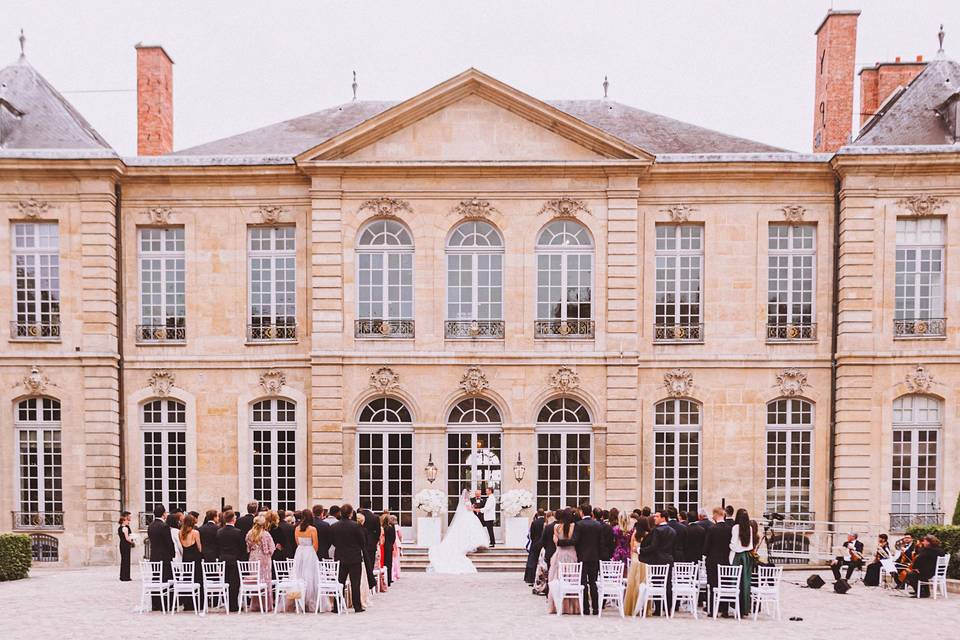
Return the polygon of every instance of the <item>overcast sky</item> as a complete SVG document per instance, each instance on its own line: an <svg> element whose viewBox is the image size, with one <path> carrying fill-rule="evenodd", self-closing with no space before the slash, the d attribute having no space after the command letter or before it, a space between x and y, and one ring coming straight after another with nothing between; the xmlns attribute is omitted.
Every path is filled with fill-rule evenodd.
<svg viewBox="0 0 960 640"><path fill-rule="evenodd" d="M611 99L706 127L798 151L809 151L812 126L816 28L831 4L837 9L860 8L857 67L900 57L935 56L939 24L945 22L947 55L960 59L960 0L860 0L849 4L831 0L792 0L788 2L694 1L440 1L326 2L166 0L155 2L0 0L0 64L16 61L18 30L25 29L29 62L60 90L123 156L136 153L135 43L162 44L174 60L175 149L183 148L311 112L351 99L351 70L358 71L360 99L404 100L472 66L541 99L601 98L603 75L609 75Z"/></svg>

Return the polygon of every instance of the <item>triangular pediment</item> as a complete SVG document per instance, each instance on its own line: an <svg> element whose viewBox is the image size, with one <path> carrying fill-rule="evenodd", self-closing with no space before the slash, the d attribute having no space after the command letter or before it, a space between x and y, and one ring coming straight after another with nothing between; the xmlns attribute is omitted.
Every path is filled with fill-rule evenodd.
<svg viewBox="0 0 960 640"><path fill-rule="evenodd" d="M653 160L652 154L590 125L544 102L531 97L474 69L470 70L387 110L299 155L296 160L301 163L340 160L363 162L384 162L577 161L602 161L606 159L630 159Z"/></svg>

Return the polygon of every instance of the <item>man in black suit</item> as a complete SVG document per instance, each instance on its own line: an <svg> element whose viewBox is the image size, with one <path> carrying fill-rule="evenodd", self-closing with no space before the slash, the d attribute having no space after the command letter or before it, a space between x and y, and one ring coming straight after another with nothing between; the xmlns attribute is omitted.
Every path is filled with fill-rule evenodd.
<svg viewBox="0 0 960 640"><path fill-rule="evenodd" d="M614 534L612 525L608 522L609 512L604 518L604 511L596 507L593 511L593 519L602 524L602 531L600 553L600 560L605 561L610 561L616 546L616 539Z"/></svg>
<svg viewBox="0 0 960 640"><path fill-rule="evenodd" d="M317 556L321 560L329 559L329 550L330 546L329 533L330 522L325 521L327 516L327 512L323 505L313 505L312 509L314 520L314 525L317 530L318 542Z"/></svg>
<svg viewBox="0 0 960 640"><path fill-rule="evenodd" d="M669 526L675 531L676 535L674 542L673 556L674 562L681 562L685 561L686 555L687 525L678 520L678 509L672 505L667 507L666 514Z"/></svg>
<svg viewBox="0 0 960 640"><path fill-rule="evenodd" d="M552 558L556 551L556 544L554 540L554 531L558 522L554 521L545 524L540 540L541 546L544 551L544 558L547 565L549 567Z"/></svg>
<svg viewBox="0 0 960 640"><path fill-rule="evenodd" d="M685 546L685 562L690 562L699 563L703 555L703 549L706 536L707 527L704 523L709 522L705 518L705 512L702 512L705 519L699 519L696 512L691 511L688 515L688 522Z"/></svg>
<svg viewBox="0 0 960 640"><path fill-rule="evenodd" d="M228 585L229 595L229 611L234 612L239 611L238 600L240 585L240 576L237 562L245 560L247 556L245 536L236 525L237 520L236 513L232 511L226 511L223 515L223 527L217 532L217 542L220 554L220 560L225 563L225 579Z"/></svg>
<svg viewBox="0 0 960 640"><path fill-rule="evenodd" d="M257 501L252 501L247 504L247 513L236 520L236 528L243 534L244 540L248 532L252 529L254 520L259 508L259 505ZM240 560L247 560L246 556Z"/></svg>
<svg viewBox="0 0 960 640"><path fill-rule="evenodd" d="M270 534L276 546L276 549L272 557L273 562L283 561L288 559L292 559L296 550L296 543L294 535L295 526L287 521L285 516L287 512L283 511L278 512L279 521L278 525L270 530Z"/></svg>
<svg viewBox="0 0 960 640"><path fill-rule="evenodd" d="M339 574L339 582L345 585L348 576L351 583L351 596L353 605L356 612L364 611L361 602L361 595L360 586L366 536L364 530L357 522L352 519L353 509L351 505L345 504L340 508L341 519L330 527L330 534L332 543L335 548L335 560L340 563Z"/></svg>
<svg viewBox="0 0 960 640"><path fill-rule="evenodd" d="M379 517L375 514L367 507L363 507L357 512L363 515L364 519L363 527L366 534L366 541L364 549L364 561L369 585L371 589L376 588L374 574L374 564L376 560L376 555L382 530Z"/></svg>
<svg viewBox="0 0 960 640"><path fill-rule="evenodd" d="M148 537L150 544L150 562L162 562L161 578L164 583L173 580L172 567L172 562L175 556L175 549L169 526L165 522L167 513L164 506L158 504L153 509L154 518L148 527ZM152 607L153 611L162 611L161 596L153 596Z"/></svg>
<svg viewBox="0 0 960 640"><path fill-rule="evenodd" d="M846 540L842 546L845 551L845 555L836 557L831 563L831 568L835 578L838 582L841 578L840 573L841 567L846 563L847 569L845 579L849 581L854 571L863 565L863 556L864 546L862 542L858 540L858 534L854 533L849 533Z"/></svg>
<svg viewBox="0 0 960 640"><path fill-rule="evenodd" d="M543 509L538 509L531 523L529 530L529 546L527 562L525 568L524 580L528 585L532 586L535 579L537 565L542 547L541 539L545 524L545 514Z"/></svg>
<svg viewBox="0 0 960 640"><path fill-rule="evenodd" d="M219 530L219 513L215 510L208 510L205 514L203 525L199 527L200 538L202 547L202 556L204 561L209 562L214 562L218 560L219 556L219 547L217 543L217 534Z"/></svg>
<svg viewBox="0 0 960 640"><path fill-rule="evenodd" d="M582 577L582 583L585 587L584 614L592 608L593 615L599 615L600 609L598 599L597 579L599 572L599 567L603 530L603 525L592 517L592 510L589 504L583 504L580 508L581 520L575 524L573 535L568 539L563 539L558 542L558 546L575 546L579 561L583 564Z"/></svg>
<svg viewBox="0 0 960 640"><path fill-rule="evenodd" d="M653 514L655 527L646 537L638 553L640 561L648 564L672 566L675 560L674 555L677 533L668 523L666 515L662 512L658 511ZM668 572L667 587L667 601L672 602L672 588ZM656 609L657 615L666 615L665 611L661 610L658 602Z"/></svg>
<svg viewBox="0 0 960 640"><path fill-rule="evenodd" d="M712 512L714 525L706 531L703 549L709 584L712 590L718 586L718 566L729 564L732 520L728 521L725 517L725 510L721 507L715 507ZM721 603L719 607L719 614L725 617L729 616L727 603Z"/></svg>

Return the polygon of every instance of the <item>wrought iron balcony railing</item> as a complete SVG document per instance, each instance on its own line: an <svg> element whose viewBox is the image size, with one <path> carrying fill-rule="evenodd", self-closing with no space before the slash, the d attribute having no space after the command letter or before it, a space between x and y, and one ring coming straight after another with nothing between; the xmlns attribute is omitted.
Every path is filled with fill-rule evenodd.
<svg viewBox="0 0 960 640"><path fill-rule="evenodd" d="M251 342L292 342L297 340L297 327L295 323L270 324L269 322L262 322L254 324L247 325L247 340Z"/></svg>
<svg viewBox="0 0 960 640"><path fill-rule="evenodd" d="M47 322L30 322L12 321L10 330L11 339L15 340L30 341L59 341L61 337L61 329L59 320Z"/></svg>
<svg viewBox="0 0 960 640"><path fill-rule="evenodd" d="M766 341L773 342L812 341L817 339L817 323L799 322L788 323L777 322L766 324Z"/></svg>
<svg viewBox="0 0 960 640"><path fill-rule="evenodd" d="M535 337L540 338L592 338L594 335L594 321L587 319L572 319L566 320L553 319L549 320L535 320Z"/></svg>
<svg viewBox="0 0 960 640"><path fill-rule="evenodd" d="M13 530L27 531L30 530L64 530L64 512L13 511L12 514L12 526Z"/></svg>
<svg viewBox="0 0 960 640"><path fill-rule="evenodd" d="M159 344L182 343L186 341L186 331L185 322L180 320L177 326L171 326L156 324L136 325L136 342L142 344Z"/></svg>
<svg viewBox="0 0 960 640"><path fill-rule="evenodd" d="M355 337L360 338L413 338L415 334L415 324L413 319L361 319L355 321Z"/></svg>
<svg viewBox="0 0 960 640"><path fill-rule="evenodd" d="M911 318L909 319L894 319L894 338L942 338L946 336L946 318Z"/></svg>
<svg viewBox="0 0 960 640"><path fill-rule="evenodd" d="M502 339L504 336L504 320L449 320L445 322L445 334L446 338L457 339L465 338L474 339Z"/></svg>
<svg viewBox="0 0 960 640"><path fill-rule="evenodd" d="M654 329L654 341L661 343L694 343L703 342L704 326L702 323L685 324L679 323L670 325L662 324L655 324Z"/></svg>
<svg viewBox="0 0 960 640"><path fill-rule="evenodd" d="M918 525L939 525L943 524L944 513L940 512L929 512L925 513L890 513L890 531L902 532L911 526Z"/></svg>

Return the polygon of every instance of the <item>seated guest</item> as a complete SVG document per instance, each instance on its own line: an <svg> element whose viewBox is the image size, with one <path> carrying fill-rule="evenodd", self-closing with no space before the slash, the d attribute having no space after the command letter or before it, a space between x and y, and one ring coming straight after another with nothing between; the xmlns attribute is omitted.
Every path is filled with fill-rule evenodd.
<svg viewBox="0 0 960 640"><path fill-rule="evenodd" d="M881 574L881 560L888 559L891 557L891 551L889 546L887 534L879 534L878 538L877 547L873 561L867 565L864 580L864 586L879 586Z"/></svg>
<svg viewBox="0 0 960 640"><path fill-rule="evenodd" d="M941 547L939 539L932 535L926 535L920 540L916 558L913 563L913 568L907 573L906 581L913 589L914 596L920 590L919 597L925 598L930 596L929 585L919 585L920 582L929 582L935 574L937 559L946 553Z"/></svg>
<svg viewBox="0 0 960 640"><path fill-rule="evenodd" d="M831 563L831 568L835 578L838 582L841 579L840 572L842 565L847 564L847 569L845 578L849 580L854 571L863 566L863 551L864 547L863 543L858 540L858 534L854 533L849 533L846 541L842 545L845 551L844 556L838 556Z"/></svg>

